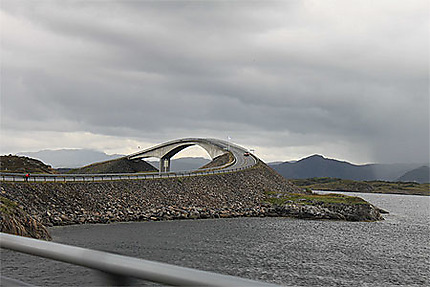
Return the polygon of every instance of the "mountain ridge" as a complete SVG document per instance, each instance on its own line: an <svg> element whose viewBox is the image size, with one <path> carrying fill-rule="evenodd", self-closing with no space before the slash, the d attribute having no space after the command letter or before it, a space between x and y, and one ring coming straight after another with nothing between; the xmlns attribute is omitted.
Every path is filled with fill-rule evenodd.
<svg viewBox="0 0 430 287"><path fill-rule="evenodd" d="M422 166L407 172L405 174L398 178L398 181L415 181L419 183L426 183L430 182L430 170L429 166Z"/></svg>
<svg viewBox="0 0 430 287"><path fill-rule="evenodd" d="M370 164L358 165L343 161L327 158L317 153L294 162L284 162L280 164L269 164L272 168L286 178L293 179L300 179L322 177L330 177L335 178L357 180L361 181L366 180L376 180L395 181L407 172L417 168L423 164Z"/></svg>

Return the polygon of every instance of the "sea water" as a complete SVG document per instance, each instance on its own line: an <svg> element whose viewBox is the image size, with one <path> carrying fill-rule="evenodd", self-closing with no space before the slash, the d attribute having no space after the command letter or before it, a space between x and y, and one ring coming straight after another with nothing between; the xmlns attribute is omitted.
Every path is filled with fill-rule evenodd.
<svg viewBox="0 0 430 287"><path fill-rule="evenodd" d="M317 220L303 220L288 218L243 218L123 223L104 225L82 225L50 228L55 242L89 248L204 270L270 282L288 286L429 286L430 246L430 197L422 196L375 194L361 194L351 194L360 196L377 206L390 212L384 215L385 220L378 222L352 222ZM104 285L97 272L84 268L9 251L1 250L1 275L9 277L40 286L93 286Z"/></svg>

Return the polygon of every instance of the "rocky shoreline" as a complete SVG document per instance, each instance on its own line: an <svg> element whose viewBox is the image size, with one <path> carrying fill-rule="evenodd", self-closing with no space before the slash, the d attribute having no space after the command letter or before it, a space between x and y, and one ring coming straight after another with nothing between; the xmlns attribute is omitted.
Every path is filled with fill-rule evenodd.
<svg viewBox="0 0 430 287"><path fill-rule="evenodd" d="M303 204L295 202L287 202L283 204L271 204L267 202L267 191L280 194L298 193L303 192L261 162L255 167L239 172L214 175L166 179L142 180L129 180L105 182L27 183L1 183L1 197L14 203L19 210L44 226L55 226L76 224L142 221L244 217L285 216L312 219L328 219L358 221L373 221L382 219L378 209L369 204L354 205L317 203L313 204ZM8 232L7 227L2 219L2 232ZM2 218L11 214L4 214L2 207Z"/></svg>
<svg viewBox="0 0 430 287"><path fill-rule="evenodd" d="M280 205L264 204L250 208L233 207L213 208L190 206L186 207L170 206L150 209L137 214L129 211L127 212L119 211L113 212L109 211L103 214L88 215L82 214L69 217L63 214L48 214L48 222L44 223L48 226L56 226L76 224L97 223L102 223L104 224L116 222L143 221L160 221L169 220L202 219L231 218L240 217L290 217L302 219L322 219L335 220L358 221L374 221L383 220L380 210L370 205L363 205L355 206L339 204L333 204L329 206L319 205L303 205L294 203L290 203L285 205Z"/></svg>

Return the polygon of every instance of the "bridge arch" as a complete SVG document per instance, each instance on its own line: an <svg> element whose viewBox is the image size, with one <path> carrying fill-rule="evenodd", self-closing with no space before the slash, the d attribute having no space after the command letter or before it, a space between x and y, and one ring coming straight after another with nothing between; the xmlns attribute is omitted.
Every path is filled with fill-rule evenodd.
<svg viewBox="0 0 430 287"><path fill-rule="evenodd" d="M197 138L186 138L167 142L130 155L128 157L129 160L138 159L153 157L160 159L160 172L166 172L170 171L170 159L175 155L184 149L194 145L200 146L202 148L207 152L212 159L229 152L224 143L216 140Z"/></svg>

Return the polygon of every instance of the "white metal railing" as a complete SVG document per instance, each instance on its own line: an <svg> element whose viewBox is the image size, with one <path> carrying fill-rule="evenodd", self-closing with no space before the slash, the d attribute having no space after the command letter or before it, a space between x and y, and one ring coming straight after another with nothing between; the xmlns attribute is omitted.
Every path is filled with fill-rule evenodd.
<svg viewBox="0 0 430 287"><path fill-rule="evenodd" d="M73 264L89 268L103 272L108 279L107 283L113 285L124 285L125 282L129 283L128 279L140 279L164 284L182 286L278 286L273 284L251 280L233 276L220 274L151 261L94 250L50 242L8 234L0 233L0 247L11 250Z"/></svg>

